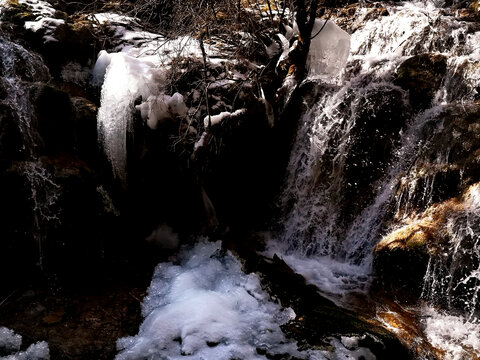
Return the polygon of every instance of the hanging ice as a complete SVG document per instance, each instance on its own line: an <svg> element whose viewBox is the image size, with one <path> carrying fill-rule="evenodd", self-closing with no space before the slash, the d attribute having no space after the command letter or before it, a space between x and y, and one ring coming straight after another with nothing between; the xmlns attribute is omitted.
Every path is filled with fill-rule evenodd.
<svg viewBox="0 0 480 360"><path fill-rule="evenodd" d="M312 37L309 53L307 59L307 67L309 70L309 76L314 77L329 78L336 77L346 65L350 50L350 35L340 28L334 22L317 19L312 30Z"/></svg>
<svg viewBox="0 0 480 360"><path fill-rule="evenodd" d="M145 99L152 95L157 95L163 81L163 73L149 57L136 58L125 53L106 54L102 52L99 57L97 64L94 70L94 77L98 82L104 72L105 72L101 95L101 106L98 113L98 129L99 139L112 166L114 175L124 183L126 182L126 149L127 133L130 127L134 110L134 101L140 96Z"/></svg>

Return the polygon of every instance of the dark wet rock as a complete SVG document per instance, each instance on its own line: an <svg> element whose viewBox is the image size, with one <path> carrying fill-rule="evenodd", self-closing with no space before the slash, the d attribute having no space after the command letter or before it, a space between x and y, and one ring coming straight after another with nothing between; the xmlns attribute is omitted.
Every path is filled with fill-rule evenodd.
<svg viewBox="0 0 480 360"><path fill-rule="evenodd" d="M12 329L23 336L24 348L37 341L47 341L49 346L51 359L63 360L72 359L93 359L104 360L113 359L116 353L116 342L119 338L137 333L141 321L140 306L140 301L144 294L146 285L140 283L136 284L119 284L115 281L108 281L99 286L83 289L79 288L54 292L44 288L39 288L31 290L27 288L17 288L8 298L2 297L3 302L0 308L0 326L5 326Z"/></svg>
<svg viewBox="0 0 480 360"><path fill-rule="evenodd" d="M404 61L397 70L394 83L398 85L409 92L411 104L416 108L423 108L428 107L441 84L447 69L447 56L436 54L420 54L412 57Z"/></svg>
<svg viewBox="0 0 480 360"><path fill-rule="evenodd" d="M24 153L23 144L23 136L18 126L18 121L20 121L14 109L0 102L0 162L8 162L12 160L21 158Z"/></svg>
<svg viewBox="0 0 480 360"><path fill-rule="evenodd" d="M450 104L442 108L431 117L422 130L422 139L413 163L401 177L397 194L397 212L390 224L391 232L382 239L375 249L375 272L385 288L405 289L418 297L421 292L428 261L436 261L442 258L442 254L452 254L449 248L452 237L447 224L464 219L468 206L468 192L471 186L480 180L480 161L478 157L480 146L480 107L478 103ZM472 248L468 243L468 236L464 236L465 242L463 249ZM464 268L468 270L470 261L466 259ZM459 285L458 298L462 292ZM466 224L458 227L465 228Z"/></svg>
<svg viewBox="0 0 480 360"><path fill-rule="evenodd" d="M98 163L97 120L97 113L98 109L96 105L90 101L82 97L72 97L71 102L73 110L74 138L74 152L81 158L91 164Z"/></svg>
<svg viewBox="0 0 480 360"><path fill-rule="evenodd" d="M34 104L36 112L37 126L39 132L43 139L45 150L48 154L63 152L72 152L74 143L73 111L71 102L68 94L53 87L46 85L40 85L36 90L34 94Z"/></svg>
<svg viewBox="0 0 480 360"><path fill-rule="evenodd" d="M476 306L474 301L470 301L472 282L469 275L477 268L479 259L475 249L474 233L478 230L478 218L476 214L477 203L476 201L479 185L475 184L468 188L465 192L458 196L433 205L423 212L416 215L413 213L381 240L375 249L374 272L380 280L384 289L395 292L403 291L414 298L422 295L428 300L441 307L463 309ZM431 269L427 277L427 267ZM452 289L452 283L457 285Z"/></svg>
<svg viewBox="0 0 480 360"><path fill-rule="evenodd" d="M429 257L428 245L434 241L436 229L434 224L427 222L411 224L394 231L382 239L375 249L374 272L378 278L382 288L385 290L394 292L404 291L414 298L418 298L421 294L423 282L428 263Z"/></svg>
<svg viewBox="0 0 480 360"><path fill-rule="evenodd" d="M382 327L372 319L367 319L351 311L338 307L331 301L323 297L316 286L307 284L304 277L296 273L281 259L275 255L273 259L268 259L256 253L263 241L256 236L249 235L237 238L238 234L234 235L230 234L226 239L224 246L233 250L244 260L244 269L248 272L258 272L261 276L262 284L273 297L279 300L284 307L290 307L295 311L296 317L281 327L287 336L297 339L300 349L311 347L325 349L329 347L329 337L352 336L359 336L363 342L360 346L368 346L373 353L380 359L411 359L412 357L408 350L401 344L394 334Z"/></svg>
<svg viewBox="0 0 480 360"><path fill-rule="evenodd" d="M320 190L327 191L335 206L342 206L340 221L348 223L363 209L372 201L376 193L375 185L384 175L393 155L393 151L399 144L401 130L405 128L411 113L411 109L404 93L401 89L393 86L371 85L369 90L363 93L353 92L348 93L340 109L347 111L345 115L345 126L353 124L346 139L343 128L336 127L332 128L328 146L321 158L314 165L315 187ZM332 179L332 174L339 174L343 175ZM338 157L340 147L344 156ZM343 227L338 230L342 231Z"/></svg>
<svg viewBox="0 0 480 360"><path fill-rule="evenodd" d="M47 82L50 78L49 71L42 59L38 54L28 50L19 44L13 43L5 38L0 37L0 47L2 50L2 56L0 59L0 75L4 78L13 78L15 77L21 80L29 82ZM7 90L6 85L3 85L3 92L13 91L11 90L12 84ZM18 86L15 83L14 86Z"/></svg>
<svg viewBox="0 0 480 360"><path fill-rule="evenodd" d="M421 143L412 166L402 177L397 192L397 196L400 200L399 207L400 214L405 214L412 211L424 211L429 205L440 202L459 195L468 187L480 179L480 104L476 102L461 104L453 104L445 106L432 116L431 120L424 126Z"/></svg>

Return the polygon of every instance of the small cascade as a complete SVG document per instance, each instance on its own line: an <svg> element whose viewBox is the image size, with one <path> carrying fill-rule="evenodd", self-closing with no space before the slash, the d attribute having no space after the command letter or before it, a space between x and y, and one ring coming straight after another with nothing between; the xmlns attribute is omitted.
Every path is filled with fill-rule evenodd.
<svg viewBox="0 0 480 360"><path fill-rule="evenodd" d="M38 136L32 129L32 117L33 109L30 100L28 85L25 82L32 81L45 81L49 79L49 74L48 70L38 55L28 51L20 45L12 42L0 35L0 51L3 55L0 59L0 70L2 86L5 90L5 97L1 100L3 104L15 110L18 119L17 123L22 136L22 146L20 150L21 154L24 158L33 158L37 156Z"/></svg>
<svg viewBox="0 0 480 360"><path fill-rule="evenodd" d="M278 252L296 270L335 299L349 292L368 288L375 246L391 225L387 220L395 217L395 222L415 210L415 206L421 203L421 210L433 204L441 195L434 193L440 177L424 177L415 170L416 161L444 130L445 114L455 114L461 104L474 101L479 97L478 82L480 74L478 42L480 33L474 24L462 21L430 1L402 3L388 6L382 15L372 16L366 21L365 9L358 11L359 20L351 37L351 54L339 83L321 83L321 97L301 121L293 148L281 203L284 214L282 229L270 243L269 253ZM452 301L465 303L464 309L470 318L476 310L478 291L478 230L474 224L478 219L474 202L467 199L464 212L449 220L445 229L449 240L443 251L450 255L442 262L431 260L425 282L424 297L430 301L439 296L448 303ZM428 95L424 100L415 95L415 88L422 85L402 78L418 57L420 63L431 63L433 77L425 91ZM449 167L449 153L445 149L445 155L437 159L438 167ZM466 258L472 266L465 270L460 269Z"/></svg>
<svg viewBox="0 0 480 360"><path fill-rule="evenodd" d="M60 194L60 186L56 184L50 171L45 168L39 158L42 143L35 128L34 107L31 101L30 87L33 82L49 80L49 73L40 56L27 50L20 45L0 36L0 51L2 55L0 59L0 70L2 85L6 95L0 101L1 105L11 110L12 115L19 132L19 139L13 158L19 161L18 169L26 181L33 207L32 212L33 216L32 235L37 245L38 261L39 268L44 269L44 240L49 227L57 225L59 220L59 209L57 204Z"/></svg>
<svg viewBox="0 0 480 360"><path fill-rule="evenodd" d="M61 187L55 181L52 174L48 171L40 161L29 161L24 163L22 169L28 183L31 193L30 197L33 204L33 217L34 221L32 234L38 246L38 250L39 260L38 265L43 271L45 268L45 242L48 229L58 226L60 224L61 208L58 204L59 197L61 196Z"/></svg>
<svg viewBox="0 0 480 360"><path fill-rule="evenodd" d="M480 309L480 216L480 185L474 185L468 190L463 203L458 205L460 209L451 215L442 229L445 233L445 243L439 244L438 255L431 258L426 272L423 293L423 297L433 303L441 304L450 309L461 308L470 320L475 317Z"/></svg>

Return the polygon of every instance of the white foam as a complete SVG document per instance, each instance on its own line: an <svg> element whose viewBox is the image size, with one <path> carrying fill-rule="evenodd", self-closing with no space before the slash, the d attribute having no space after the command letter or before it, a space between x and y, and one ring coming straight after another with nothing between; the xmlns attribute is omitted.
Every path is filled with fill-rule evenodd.
<svg viewBox="0 0 480 360"><path fill-rule="evenodd" d="M423 310L423 317L422 322L425 327L424 331L428 339L434 347L441 349L445 352L444 359L457 360L469 359L480 356L480 324L478 320L470 321L461 316L455 316L440 312L431 307L425 307Z"/></svg>

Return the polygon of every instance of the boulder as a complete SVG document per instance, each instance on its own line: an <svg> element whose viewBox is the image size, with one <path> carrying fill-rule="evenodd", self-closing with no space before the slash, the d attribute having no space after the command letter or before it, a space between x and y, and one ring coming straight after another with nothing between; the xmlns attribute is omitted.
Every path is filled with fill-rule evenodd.
<svg viewBox="0 0 480 360"><path fill-rule="evenodd" d="M457 307L461 309L469 308L473 309L478 306L475 299L471 299L472 284L479 259L477 252L478 251L474 234L479 230L477 225L479 219L477 213L479 205L477 199L480 184L476 183L459 196L430 206L426 211L413 215L409 218L405 218L401 224L394 227L377 245L374 252L374 271L384 289L395 292L404 290L411 296L417 297L421 294L427 299L438 305L446 307Z"/></svg>

